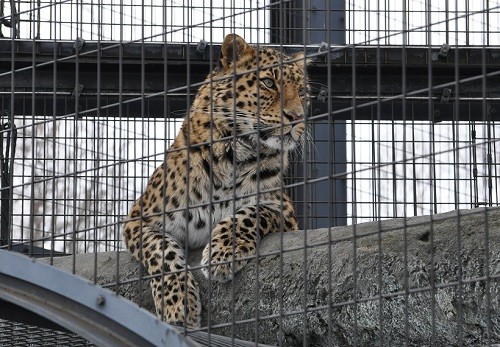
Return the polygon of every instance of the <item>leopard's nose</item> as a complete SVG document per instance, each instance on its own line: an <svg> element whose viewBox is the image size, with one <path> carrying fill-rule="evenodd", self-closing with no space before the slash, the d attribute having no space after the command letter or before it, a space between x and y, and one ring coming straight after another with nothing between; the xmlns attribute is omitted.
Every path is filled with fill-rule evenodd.
<svg viewBox="0 0 500 347"><path fill-rule="evenodd" d="M284 111L284 117L290 121L290 122L297 121L303 118L303 116L302 114L298 115L295 111Z"/></svg>

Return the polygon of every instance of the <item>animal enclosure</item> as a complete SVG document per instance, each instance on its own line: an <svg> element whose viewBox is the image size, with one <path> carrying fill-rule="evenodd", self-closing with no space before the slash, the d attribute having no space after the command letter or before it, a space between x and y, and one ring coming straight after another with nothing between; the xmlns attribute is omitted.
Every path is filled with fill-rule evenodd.
<svg viewBox="0 0 500 347"><path fill-rule="evenodd" d="M288 56L303 51L310 62L308 71L310 101L302 121L307 129L303 145L292 154L289 171L284 170L280 189L289 192L301 230L308 236L326 227L330 235L325 244L333 244L340 226L352 227L350 258L357 259L357 226L363 223L428 216L433 230L433 217L449 212L484 208L488 211L499 205L500 148L497 152L500 112L500 1L294 1L189 1L123 0L79 1L2 1L0 42L1 172L1 250L26 254L52 263L56 257L71 257L73 274L80 265L80 255L125 251L122 233L124 219L176 137L206 75L217 67L224 36L235 32L252 45L273 47ZM479 277L460 272L458 278L439 278L431 273L428 285L405 286L399 291L383 291L381 272L374 280L379 286L370 297L357 298L358 282L352 283L353 298L328 298L327 303L308 302L308 293L294 309L282 303L277 313L236 315L233 311L224 322L217 319L218 309L206 304L200 331L211 333L211 318L216 323L213 333L260 343L287 345L286 338L271 341L259 339L260 324L274 324L275 335L283 334L289 316L305 321L296 327L303 339L293 340L296 345L320 345L305 328L309 313L328 311L326 346L339 342L332 316L333 307L349 307L363 301L378 303L384 298L397 299L418 291L435 297L439 285L461 292L464 283L480 286L491 307L477 314L485 319L481 338L472 342L486 344L500 343L498 327L493 326L500 271L494 253L498 254L485 212L481 232L487 264ZM41 334L34 328L0 315L0 343L9 344L18 328L41 338L64 333L54 330ZM286 255L283 236L275 238L282 247L274 253L257 253L246 266L256 269L270 257ZM353 310L353 329L344 343L363 346L363 323ZM465 314L459 309L456 345L469 343ZM411 306L404 306L404 344L412 345ZM438 309L432 306L429 344L437 343ZM403 231L403 278L409 278L409 244ZM125 282L147 287L148 276L140 272ZM388 320L379 310L373 324L382 329ZM459 240L455 267L461 268L465 260ZM382 241L372 267L382 269ZM118 292L124 284L117 279L103 286ZM432 236L428 259L439 259ZM306 270L296 285L305 288L310 286ZM292 244L292 249L314 250L305 237L303 245ZM339 257L328 247L326 268ZM251 288L256 298L248 307L259 307L259 288ZM94 256L92 281L97 282L98 256ZM362 272L355 259L351 270L353 279ZM387 345L383 333L376 331L377 345ZM275 280L275 293L284 294L283 282ZM251 338L237 330L250 323ZM231 291L241 291L237 273ZM382 236L385 231L379 224L371 233ZM452 218L459 230L461 213ZM335 279L330 275L324 280L334 287ZM460 298L459 307L466 306L468 298ZM117 274L121 271L119 258L115 265ZM287 275L283 262L278 269ZM78 337L68 335L76 345Z"/></svg>

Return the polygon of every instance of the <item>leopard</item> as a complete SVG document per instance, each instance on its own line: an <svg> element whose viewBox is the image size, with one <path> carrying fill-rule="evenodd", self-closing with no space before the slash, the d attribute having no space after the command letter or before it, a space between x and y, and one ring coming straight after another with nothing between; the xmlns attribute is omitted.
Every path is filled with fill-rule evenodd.
<svg viewBox="0 0 500 347"><path fill-rule="evenodd" d="M193 328L200 328L201 305L199 289L191 266L187 266L187 250L204 247L199 268L211 283L237 280L237 273L255 254L261 238L270 233L298 230L298 222L292 201L285 188L284 175L289 166L291 153L303 145L307 128L305 118L309 103L309 93L306 68L310 62L303 51L288 55L277 47L249 45L239 34L228 34L223 40L217 65L200 86L178 133L170 146L166 149L164 159L151 176L143 193L133 204L124 222L123 237L127 249L148 273L156 313L160 319L170 324Z"/></svg>

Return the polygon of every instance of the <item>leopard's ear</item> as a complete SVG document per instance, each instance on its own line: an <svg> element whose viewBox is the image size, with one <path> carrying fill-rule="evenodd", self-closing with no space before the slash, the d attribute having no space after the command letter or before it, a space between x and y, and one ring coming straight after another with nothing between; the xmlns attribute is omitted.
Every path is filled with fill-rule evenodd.
<svg viewBox="0 0 500 347"><path fill-rule="evenodd" d="M304 52L299 52L292 55L292 58L298 66L302 69L307 68L312 62L312 60L306 56Z"/></svg>
<svg viewBox="0 0 500 347"><path fill-rule="evenodd" d="M247 44L243 38L236 34L230 34L225 37L221 47L220 63L223 69L227 69L233 61L237 61L243 56L249 54L254 54L254 50L251 46Z"/></svg>

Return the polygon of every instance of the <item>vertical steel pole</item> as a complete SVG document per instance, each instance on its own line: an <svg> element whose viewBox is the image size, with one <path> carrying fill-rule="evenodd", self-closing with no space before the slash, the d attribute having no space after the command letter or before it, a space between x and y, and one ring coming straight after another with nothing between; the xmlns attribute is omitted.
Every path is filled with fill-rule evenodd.
<svg viewBox="0 0 500 347"><path fill-rule="evenodd" d="M15 144L17 136L16 126L9 121L1 126L0 141L0 150L1 192L0 197L1 201L0 216L0 246L9 245L10 237L11 207L11 179L12 161L15 149ZM5 136L5 149L4 146L4 134Z"/></svg>
<svg viewBox="0 0 500 347"><path fill-rule="evenodd" d="M291 2L281 2L273 7L271 15L271 42L283 44L318 44L325 42L331 45L344 45L346 41L345 14L345 0L296 0ZM347 224L347 182L345 178L339 178L333 179L329 178L312 184L306 189L295 189L292 196L296 202L300 227L309 229ZM297 174L304 173L304 180L311 177L326 177L330 175L332 164L334 174L342 173L347 171L346 142L346 121L327 119L310 123L314 136L313 157L322 161L312 160L305 169L300 161L291 169ZM300 216L301 211L307 211L305 216ZM306 11L305 17L302 11ZM303 204L307 204L305 210Z"/></svg>

